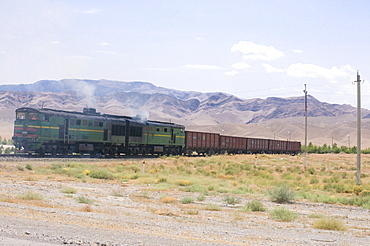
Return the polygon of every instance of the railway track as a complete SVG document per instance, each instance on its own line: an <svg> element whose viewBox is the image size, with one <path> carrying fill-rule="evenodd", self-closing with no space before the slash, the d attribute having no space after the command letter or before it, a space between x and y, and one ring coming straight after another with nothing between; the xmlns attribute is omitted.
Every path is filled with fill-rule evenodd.
<svg viewBox="0 0 370 246"><path fill-rule="evenodd" d="M149 159L158 158L161 156L159 155L142 155L132 156L127 155L105 156L80 155L54 155L56 156L48 155L41 156L39 155L17 154L0 154L0 159L15 159L13 160L22 159Z"/></svg>

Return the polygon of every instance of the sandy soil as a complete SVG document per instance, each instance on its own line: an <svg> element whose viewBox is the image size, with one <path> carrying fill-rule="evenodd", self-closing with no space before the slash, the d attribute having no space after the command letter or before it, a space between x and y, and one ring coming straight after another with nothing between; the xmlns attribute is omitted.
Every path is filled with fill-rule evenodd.
<svg viewBox="0 0 370 246"><path fill-rule="evenodd" d="M241 203L236 205L227 205L222 195L206 196L204 201L199 201L189 204L182 204L180 199L186 196L198 197L200 194L184 192L180 190L153 190L150 185L139 185L133 182L124 183L116 181L108 181L97 180L86 182L58 176L49 177L32 175L32 171L19 171L16 167L20 162L0 161L0 245L33 245L40 246L64 244L73 245L263 245L368 245L370 238L370 220L369 211L363 208L328 204L319 204L302 201L280 205L264 199L259 199L267 208L267 212L244 212L239 208L255 198L240 195ZM315 230L312 226L315 219L308 216L314 213L319 213L343 220L349 229L344 231ZM278 206L285 206L299 215L293 222L276 221L270 218L269 210ZM19 196L30 191L42 195L43 200L23 200ZM206 209L207 204L218 204L222 209L218 211L211 211ZM64 187L71 187L78 191L74 194L67 194L60 191ZM80 203L79 197L92 199L92 204ZM164 202L164 197L172 198Z"/></svg>

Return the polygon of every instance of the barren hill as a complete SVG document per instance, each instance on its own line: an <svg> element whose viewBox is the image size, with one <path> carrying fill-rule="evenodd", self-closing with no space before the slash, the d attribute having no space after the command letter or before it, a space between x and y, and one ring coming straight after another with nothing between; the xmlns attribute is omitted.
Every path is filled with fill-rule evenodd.
<svg viewBox="0 0 370 246"><path fill-rule="evenodd" d="M81 111L85 106L97 108L98 112L113 114L134 116L141 115L150 119L170 121L186 125L188 129L210 131L233 135L295 140L304 142L304 97L281 98L273 97L265 99L243 99L224 93L185 92L156 86L146 82L125 82L102 80L65 80L55 81L43 80L33 84L21 85L0 85L0 107L1 117L0 136L11 137L12 133L12 123L14 119L14 109L21 107L43 107L75 111ZM309 143L319 144L336 142L340 145L355 145L356 109L349 105L332 104L321 102L309 95L308 102ZM370 119L363 119L363 147L370 147L370 131ZM366 118L370 113L368 109L363 109L362 114Z"/></svg>

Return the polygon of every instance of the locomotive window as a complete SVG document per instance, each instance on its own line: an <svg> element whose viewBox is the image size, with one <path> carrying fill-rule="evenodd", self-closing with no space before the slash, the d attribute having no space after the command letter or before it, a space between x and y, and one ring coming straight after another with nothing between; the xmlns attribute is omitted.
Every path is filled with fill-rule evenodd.
<svg viewBox="0 0 370 246"><path fill-rule="evenodd" d="M168 129L166 128L164 128L164 132L167 132Z"/></svg>
<svg viewBox="0 0 370 246"><path fill-rule="evenodd" d="M87 124L87 120L82 120L82 125L86 126Z"/></svg>
<svg viewBox="0 0 370 246"><path fill-rule="evenodd" d="M99 122L99 127L103 127L103 122Z"/></svg>
<svg viewBox="0 0 370 246"><path fill-rule="evenodd" d="M138 127L132 126L130 128L130 136L139 137L143 136L142 135L142 127Z"/></svg>
<svg viewBox="0 0 370 246"><path fill-rule="evenodd" d="M88 125L90 128L93 124L92 121L88 121Z"/></svg>
<svg viewBox="0 0 370 246"><path fill-rule="evenodd" d="M37 120L37 113L29 113L28 117L30 121L31 120Z"/></svg>
<svg viewBox="0 0 370 246"><path fill-rule="evenodd" d="M26 113L22 112L18 112L17 115L17 119L25 119L26 117Z"/></svg>
<svg viewBox="0 0 370 246"><path fill-rule="evenodd" d="M70 121L70 125L73 125L71 126L75 125L76 121L75 123L75 119L71 119Z"/></svg>
<svg viewBox="0 0 370 246"><path fill-rule="evenodd" d="M157 128L157 132L161 131L160 130L160 128Z"/></svg>
<svg viewBox="0 0 370 246"><path fill-rule="evenodd" d="M49 121L49 115L41 115L41 120L45 121Z"/></svg>
<svg viewBox="0 0 370 246"><path fill-rule="evenodd" d="M79 120L76 120L76 125L81 125L81 120L77 119Z"/></svg>
<svg viewBox="0 0 370 246"><path fill-rule="evenodd" d="M123 125L112 125L112 135L119 136L125 136L125 126Z"/></svg>
<svg viewBox="0 0 370 246"><path fill-rule="evenodd" d="M97 127L98 126L98 122L96 121L94 121L94 126Z"/></svg>

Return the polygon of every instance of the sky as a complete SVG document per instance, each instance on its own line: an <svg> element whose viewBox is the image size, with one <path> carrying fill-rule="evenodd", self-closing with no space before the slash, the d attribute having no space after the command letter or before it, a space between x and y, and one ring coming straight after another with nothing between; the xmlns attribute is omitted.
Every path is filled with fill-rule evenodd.
<svg viewBox="0 0 370 246"><path fill-rule="evenodd" d="M146 81L158 86L186 91L223 92L245 99L275 97L295 97L304 95L305 83L308 94L324 102L356 106L356 76L357 70L364 81L361 85L361 106L370 110L370 62L369 58L370 50L370 1L299 0L260 0L134 0L20 0L4 1L0 3L0 84L29 84L39 80L84 79L104 79L122 81Z"/></svg>

